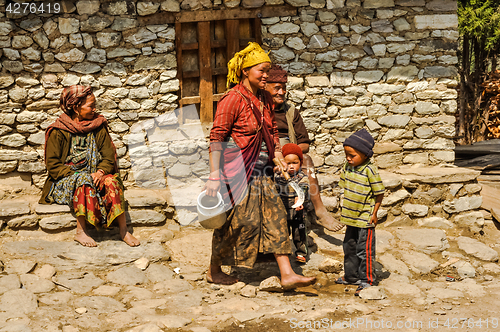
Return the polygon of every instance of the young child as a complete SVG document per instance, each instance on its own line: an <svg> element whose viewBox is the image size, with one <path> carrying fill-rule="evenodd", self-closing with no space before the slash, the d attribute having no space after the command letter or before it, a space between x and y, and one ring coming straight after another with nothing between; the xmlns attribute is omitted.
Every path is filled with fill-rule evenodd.
<svg viewBox="0 0 500 332"><path fill-rule="evenodd" d="M276 186L287 212L287 219L288 225L291 229L292 238L296 248L295 257L297 262L304 263L307 261L308 248L307 247L307 235L304 208L308 209L309 201L309 181L307 176L302 172L301 168L303 161L303 154L300 147L297 144L289 143L282 146L282 152L287 166L286 170L290 176L292 181L298 184L300 188L304 191L305 196L305 200L303 204L295 209L291 207L297 202L298 198L296 193L282 175L276 177Z"/></svg>
<svg viewBox="0 0 500 332"><path fill-rule="evenodd" d="M359 285L355 293L357 297L362 289L373 285L375 278L374 272L375 254L375 227L377 223L377 212L384 196L385 188L379 175L377 167L370 162L370 158L373 154L374 139L365 129L361 129L347 138L343 144L347 162L343 167L339 184L344 190L344 196L341 213L341 222L347 225L343 243L344 259L344 277L337 278L336 283L343 284L354 284Z"/></svg>

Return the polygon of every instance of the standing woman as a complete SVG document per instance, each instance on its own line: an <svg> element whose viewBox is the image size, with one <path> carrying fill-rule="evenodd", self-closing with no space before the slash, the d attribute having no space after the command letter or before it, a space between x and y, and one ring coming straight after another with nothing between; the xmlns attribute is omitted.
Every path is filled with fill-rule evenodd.
<svg viewBox="0 0 500 332"><path fill-rule="evenodd" d="M77 227L75 240L84 246L95 247L97 243L87 234L87 223L91 224L98 228L107 227L116 219L118 223L122 240L131 246L139 246L139 241L128 232L125 215L123 189L123 185L118 173L116 161L116 152L107 128L107 120L101 115L95 114L95 104L96 100L91 87L76 85L64 88L60 100L60 107L63 112L56 121L46 129L45 140L45 161L48 175L39 204L50 204L54 203L68 205L73 208L77 219Z"/></svg>
<svg viewBox="0 0 500 332"><path fill-rule="evenodd" d="M282 287L289 289L309 285L315 282L315 278L298 275L292 270L289 259L291 248L287 225L286 211L278 194L272 176L272 158L283 159L270 94L264 90L271 60L258 43L250 43L245 49L235 54L228 64L228 85L237 84L223 96L218 104L214 122L210 135L210 176L205 188L209 196L215 196L221 191L226 202L233 207L227 214L227 221L221 228L214 230L210 268L207 274L207 281L220 284L233 284L239 280L222 272L221 265L253 267L259 252L274 254L280 269Z"/></svg>

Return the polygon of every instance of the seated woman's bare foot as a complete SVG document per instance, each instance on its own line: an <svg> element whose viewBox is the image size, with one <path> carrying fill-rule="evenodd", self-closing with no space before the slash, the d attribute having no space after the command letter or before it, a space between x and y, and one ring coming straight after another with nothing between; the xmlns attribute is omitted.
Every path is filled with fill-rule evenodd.
<svg viewBox="0 0 500 332"><path fill-rule="evenodd" d="M324 213L319 213L316 211L317 220L316 221L317 224L331 231L335 232L341 230L345 225L339 222L328 213L326 209L322 212Z"/></svg>
<svg viewBox="0 0 500 332"><path fill-rule="evenodd" d="M314 284L316 281L316 277L307 277L295 274L292 274L292 275L284 277L281 278L281 284L284 290L289 290L300 287L305 287Z"/></svg>
<svg viewBox="0 0 500 332"><path fill-rule="evenodd" d="M231 285L236 283L239 281L238 278L228 275L221 271L213 272L210 271L210 268L206 275L207 282L217 284L227 285Z"/></svg>
<svg viewBox="0 0 500 332"><path fill-rule="evenodd" d="M125 235L122 235L122 232L120 232L121 237L123 241L127 244L132 247L138 246L140 245L140 241L127 231L126 231Z"/></svg>
<svg viewBox="0 0 500 332"><path fill-rule="evenodd" d="M82 245L88 247L96 247L97 245L97 243L89 236L84 232L86 231L78 231L73 239Z"/></svg>

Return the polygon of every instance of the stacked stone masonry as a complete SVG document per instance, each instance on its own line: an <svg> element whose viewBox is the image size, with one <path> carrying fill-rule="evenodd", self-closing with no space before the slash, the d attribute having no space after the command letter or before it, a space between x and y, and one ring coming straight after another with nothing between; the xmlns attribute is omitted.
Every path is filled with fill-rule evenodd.
<svg viewBox="0 0 500 332"><path fill-rule="evenodd" d="M481 234L486 219L492 219L492 214L481 209L482 201L480 194L482 187L477 181L480 171L464 169L450 166L416 167L401 166L392 172L381 171L381 175L386 191L378 216L383 227L398 227L411 226L442 229L462 228L473 234ZM127 221L135 226L149 226L167 223L172 225L176 221L181 225L198 225L194 209L196 196L200 189L186 186L176 193L183 198L173 199L172 189L130 189L125 191L125 197L128 203ZM60 231L76 227L76 220L70 213L69 206L53 205L41 205L36 203L37 197L30 199L7 199L0 202L0 227L5 225L12 229L41 229L45 231ZM329 195L324 197L325 203L332 212L339 212L339 198L342 193L337 186L339 175L320 175L319 180L324 193ZM176 216L174 216L173 204L176 208ZM195 183L191 186L198 186L201 184Z"/></svg>
<svg viewBox="0 0 500 332"><path fill-rule="evenodd" d="M186 187L196 193L208 176L208 130L197 123L180 124L177 117L179 82L177 75L174 24L140 25L141 17L164 12L260 8L287 5L297 8L297 16L277 16L261 18L263 47L270 50L271 59L289 71L288 98L301 112L312 141L310 154L321 173L332 174L345 162L342 144L345 138L357 129L366 127L376 139L374 162L383 170L406 164L434 165L453 162L454 158L455 115L457 107L457 26L456 1L394 0L283 0L180 1L82 1L61 1L61 14L0 14L0 173L2 177L29 176L34 186L40 188L45 181L46 172L43 159L44 131L59 115L59 97L63 88L75 84L91 85L97 98L97 110L109 120L111 135L117 149L120 172L128 188L137 185L150 188ZM195 206L192 198L174 197L182 201L175 206ZM5 8L5 1L0 1L0 8Z"/></svg>

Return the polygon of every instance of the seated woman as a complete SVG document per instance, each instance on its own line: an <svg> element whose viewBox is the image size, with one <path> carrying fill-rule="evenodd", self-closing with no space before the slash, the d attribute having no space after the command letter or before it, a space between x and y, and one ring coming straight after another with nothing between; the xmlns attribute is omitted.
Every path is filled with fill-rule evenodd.
<svg viewBox="0 0 500 332"><path fill-rule="evenodd" d="M75 85L63 89L60 100L60 107L63 112L56 121L46 129L45 140L45 161L48 172L48 177L44 186L39 204L50 204L54 203L72 206L77 218L77 227L75 240L84 246L93 247L98 245L87 233L86 221L96 227L108 227L116 218L119 226L121 238L130 246L139 246L139 241L128 232L125 215L123 189L123 185L118 173L115 149L108 131L107 120L101 115L95 114L95 104L96 100L91 87Z"/></svg>
<svg viewBox="0 0 500 332"><path fill-rule="evenodd" d="M258 43L251 43L244 50L237 52L228 64L228 84L237 84L224 95L218 103L214 121L210 134L210 176L206 185L207 195L215 197L220 191L227 204L235 207L227 212L227 222L213 233L211 262L207 275L207 281L219 284L234 284L238 279L222 272L221 265L253 267L259 253L274 254L279 267L282 287L288 289L310 285L316 281L315 277L307 277L297 274L292 270L288 255L292 254L288 231L286 211L271 176L273 171L273 157L283 160L270 94L264 90L271 60Z"/></svg>

